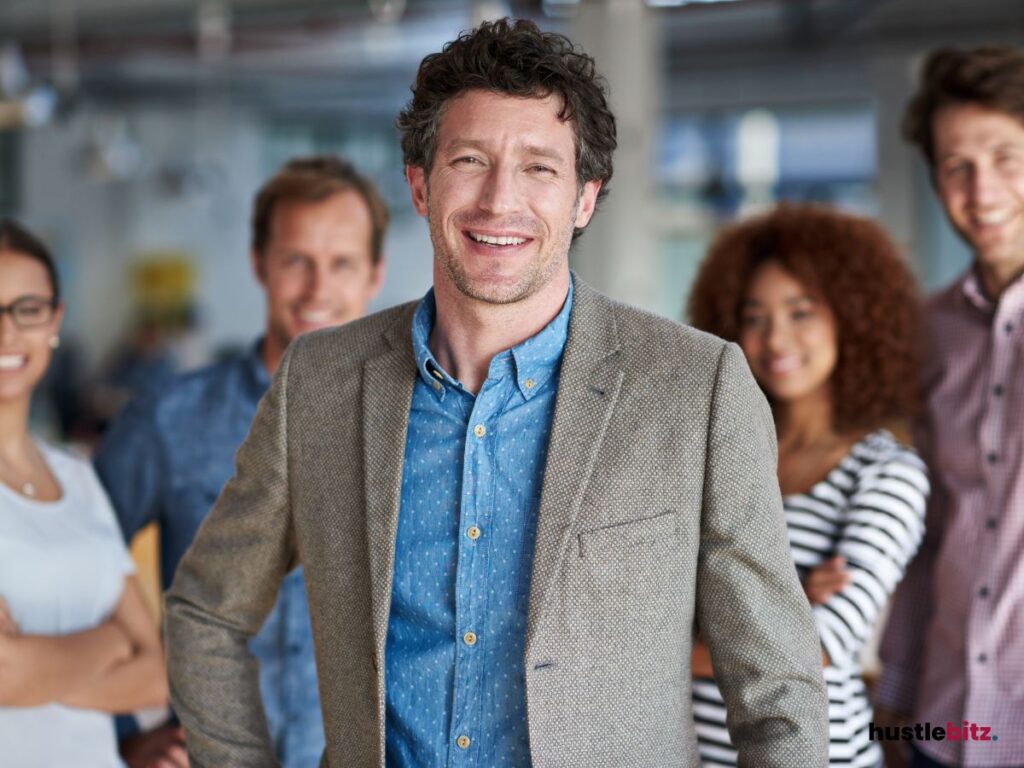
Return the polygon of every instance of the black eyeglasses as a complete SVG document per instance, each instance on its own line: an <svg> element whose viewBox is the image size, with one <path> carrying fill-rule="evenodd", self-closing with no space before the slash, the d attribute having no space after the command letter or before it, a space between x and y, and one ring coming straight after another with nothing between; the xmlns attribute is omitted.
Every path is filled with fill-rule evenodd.
<svg viewBox="0 0 1024 768"><path fill-rule="evenodd" d="M0 304L0 320L4 313L9 313L16 327L20 329L29 329L46 325L52 319L56 305L55 299L36 296L23 296L6 305Z"/></svg>

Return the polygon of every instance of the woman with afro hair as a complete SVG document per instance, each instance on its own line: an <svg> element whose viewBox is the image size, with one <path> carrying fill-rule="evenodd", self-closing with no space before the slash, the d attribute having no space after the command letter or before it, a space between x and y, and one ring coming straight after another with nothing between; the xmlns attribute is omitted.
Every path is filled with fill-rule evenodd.
<svg viewBox="0 0 1024 768"><path fill-rule="evenodd" d="M919 306L914 280L881 227L867 220L816 205L784 205L725 229L713 243L696 279L689 301L690 320L697 327L739 344L773 411L778 437L778 473L793 559L813 609L821 640L823 671L829 694L830 765L875 768L883 763L880 746L868 736L872 714L861 673L860 652L922 539L928 483L925 467L913 449L901 444L887 428L912 417L918 398L917 342ZM716 686L707 647L697 639L693 656L694 708L702 762L706 766L737 765L725 725L726 707Z"/></svg>

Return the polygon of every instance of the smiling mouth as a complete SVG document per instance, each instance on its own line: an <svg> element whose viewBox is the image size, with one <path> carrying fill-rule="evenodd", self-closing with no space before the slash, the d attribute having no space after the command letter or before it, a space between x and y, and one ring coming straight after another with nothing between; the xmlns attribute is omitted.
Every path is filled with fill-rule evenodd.
<svg viewBox="0 0 1024 768"><path fill-rule="evenodd" d="M0 355L0 372L20 370L27 364L27 356L23 355Z"/></svg>
<svg viewBox="0 0 1024 768"><path fill-rule="evenodd" d="M773 375L780 375L789 373L796 370L800 367L800 360L795 357L787 357L769 361L766 366L769 373Z"/></svg>
<svg viewBox="0 0 1024 768"><path fill-rule="evenodd" d="M517 236L497 236L484 234L466 230L465 235L474 242L494 248L513 247L521 246L531 239Z"/></svg>
<svg viewBox="0 0 1024 768"><path fill-rule="evenodd" d="M982 227L996 227L1004 224L1014 217L1014 213L1012 210L998 210L981 213L977 213L973 215L974 222Z"/></svg>
<svg viewBox="0 0 1024 768"><path fill-rule="evenodd" d="M329 310L300 310L298 313L298 319L305 324L321 325L331 323L334 317L334 313Z"/></svg>

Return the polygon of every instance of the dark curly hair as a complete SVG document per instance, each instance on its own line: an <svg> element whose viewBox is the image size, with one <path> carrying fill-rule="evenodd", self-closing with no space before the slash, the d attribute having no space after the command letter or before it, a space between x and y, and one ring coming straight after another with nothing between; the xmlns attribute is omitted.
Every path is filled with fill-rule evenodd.
<svg viewBox="0 0 1024 768"><path fill-rule="evenodd" d="M973 104L1010 115L1024 124L1024 51L1008 46L989 46L970 49L943 48L935 50L927 57L922 72L919 90L908 104L903 121L903 134L906 139L919 147L929 164L934 164L933 121L936 113L945 107L953 105Z"/></svg>
<svg viewBox="0 0 1024 768"><path fill-rule="evenodd" d="M874 428L914 416L919 402L919 353L921 314L916 282L884 230L874 222L817 205L784 203L767 213L729 226L717 236L702 264L689 297L688 312L693 325L730 341L739 341L741 308L755 269L768 262L776 262L830 308L836 320L838 357L832 376L833 406L833 427L840 431Z"/></svg>
<svg viewBox="0 0 1024 768"><path fill-rule="evenodd" d="M607 103L607 83L598 73L593 59L575 47L569 39L559 34L542 32L532 21L502 19L486 23L446 44L440 53L433 53L423 59L412 87L412 97L397 119L405 165L422 168L429 174L433 162L440 120L449 101L467 91L477 89L518 97L541 98L554 94L562 101L559 119L572 122L576 140L576 171L578 184L598 180L602 182L598 203L608 194L608 184L613 174L613 154L617 144L615 119Z"/></svg>

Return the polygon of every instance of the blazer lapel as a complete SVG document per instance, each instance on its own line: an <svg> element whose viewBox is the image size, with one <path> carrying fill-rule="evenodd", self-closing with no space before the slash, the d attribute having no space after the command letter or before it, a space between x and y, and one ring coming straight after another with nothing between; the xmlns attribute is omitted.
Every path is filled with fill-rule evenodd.
<svg viewBox="0 0 1024 768"><path fill-rule="evenodd" d="M368 551L369 556L375 654L373 659L380 681L384 678L379 662L383 655L389 617L396 534L401 498L401 485L408 418L416 374L411 345L412 309L409 315L386 332L388 347L384 353L365 362L363 374L363 438Z"/></svg>
<svg viewBox="0 0 1024 768"><path fill-rule="evenodd" d="M574 299L560 377L539 511L539 516L533 563L526 651L529 655L538 620L572 540L571 531L600 451L605 432L619 395L624 375L618 353L619 346L612 302L574 278Z"/></svg>

